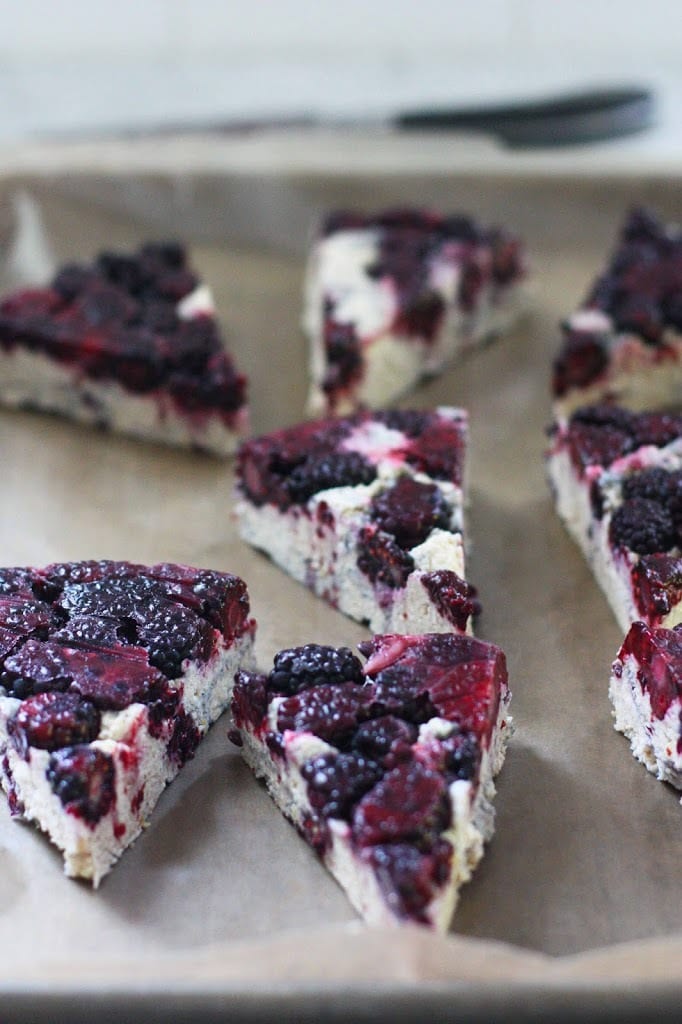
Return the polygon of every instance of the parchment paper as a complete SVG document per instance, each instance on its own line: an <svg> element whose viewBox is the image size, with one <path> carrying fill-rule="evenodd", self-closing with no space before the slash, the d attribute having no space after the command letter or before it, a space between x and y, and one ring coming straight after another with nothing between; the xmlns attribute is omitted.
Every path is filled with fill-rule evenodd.
<svg viewBox="0 0 682 1024"><path fill-rule="evenodd" d="M550 361L557 345L557 321L577 304L611 245L624 211L632 201L650 201L668 218L680 212L681 182L378 176L370 178L110 175L32 176L0 182L0 203L24 187L37 202L57 259L91 257L97 250L156 237L183 236L192 244L195 264L213 287L235 360L250 374L253 427L259 432L300 419L305 395L305 347L298 328L303 254L314 218L328 206L418 203L465 210L516 228L527 240L534 271L534 313L515 333L459 361L439 379L422 386L401 405L463 404L471 413L469 578L478 585L484 608L477 634L503 646L508 657L516 730L498 786L496 834L472 882L464 887L450 938L438 938L416 929L378 933L359 924L341 892L240 761L223 718L161 800L146 831L97 891L61 876L61 857L34 828L15 824L0 800L0 990L5 1019L31 1005L36 1019L53 1019L57 998L124 999L130 1007L182 1012L222 1007L227 996L256 1015L275 988L287 998L280 1006L302 1019L304 999L322 988L330 1006L389 1006L396 993L444 1006L518 1008L529 993L555 1007L590 997L592 1009L624 992L647 995L662 1011L682 983L682 888L679 882L682 813L677 794L648 775L613 728L606 681L621 635L583 560L554 515L543 469ZM235 571L247 580L258 625L258 656L265 666L279 647L311 641L355 645L367 632L317 600L240 542L232 519L232 467L217 460L129 441L40 415L1 411L2 485L0 496L0 564L43 564L56 559L121 558L150 562L165 559Z"/></svg>

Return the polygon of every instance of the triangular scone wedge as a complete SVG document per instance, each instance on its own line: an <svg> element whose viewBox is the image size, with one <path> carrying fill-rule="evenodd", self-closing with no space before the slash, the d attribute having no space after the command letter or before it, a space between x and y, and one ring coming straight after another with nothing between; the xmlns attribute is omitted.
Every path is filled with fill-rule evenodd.
<svg viewBox="0 0 682 1024"><path fill-rule="evenodd" d="M203 736L229 703L236 670L251 666L255 624L250 615L246 584L235 575L165 563L149 567L123 562L92 561L51 565L44 569L2 569L0 575L0 778L14 816L35 822L63 852L66 875L100 881L125 849L139 835L165 786L193 754Z"/></svg>
<svg viewBox="0 0 682 1024"><path fill-rule="evenodd" d="M382 408L415 386L420 378L439 373L456 353L509 329L527 305L525 254L521 240L506 231L477 224L472 217L420 209L392 209L368 215L355 211L337 211L326 216L310 253L305 281L303 325L310 342L310 389L308 406L312 414L344 414L361 407Z"/></svg>
<svg viewBox="0 0 682 1024"><path fill-rule="evenodd" d="M465 582L464 519L468 418L461 409L441 408L428 411L392 410L301 424L247 441L239 450L237 464L239 501L237 505L240 533L245 540L268 554L278 565L333 606L377 632L470 631L472 616L480 610L475 589Z"/></svg>
<svg viewBox="0 0 682 1024"><path fill-rule="evenodd" d="M310 843L366 921L373 924L418 923L444 932L450 924L460 885L469 879L494 828L494 777L502 765L511 725L505 656L498 647L461 633L416 635L383 635L359 645L368 658L364 667L348 648L336 649L312 644L280 652L269 675L240 672L233 695L234 740L257 776L264 779L276 804Z"/></svg>
<svg viewBox="0 0 682 1024"><path fill-rule="evenodd" d="M92 264L68 264L60 269L48 286L21 290L0 299L0 405L46 411L146 440L205 450L220 456L231 454L248 430L247 379L238 372L226 347L215 313L211 292L191 268L183 245L172 243L149 243L134 252L102 252Z"/></svg>

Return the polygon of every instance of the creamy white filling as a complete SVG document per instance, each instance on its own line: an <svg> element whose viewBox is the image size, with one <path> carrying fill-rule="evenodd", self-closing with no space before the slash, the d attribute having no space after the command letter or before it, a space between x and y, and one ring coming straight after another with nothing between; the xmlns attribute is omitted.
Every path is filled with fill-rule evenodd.
<svg viewBox="0 0 682 1024"><path fill-rule="evenodd" d="M505 690L488 748L483 748L478 784L464 780L455 781L449 788L453 822L442 836L451 844L453 851L449 878L435 895L425 912L431 926L440 932L448 929L456 905L459 887L469 879L494 831L494 812L492 801L495 794L494 776L502 766L513 723L508 713L509 693ZM335 752L335 748L309 733L284 732L284 757L273 757L264 742L251 732L242 729L242 755L257 777L263 778L274 801L286 816L300 829L307 816L316 817L308 798L307 784L301 774L301 767L309 758ZM380 926L394 926L401 923L388 904L370 862L353 843L350 826L344 820L332 819L328 821L331 843L322 858L326 866L347 894L352 905L368 923ZM416 750L434 737L447 735L453 725L436 718L421 728ZM270 711L270 724L276 726L277 704Z"/></svg>
<svg viewBox="0 0 682 1024"><path fill-rule="evenodd" d="M661 781L669 782L678 789L682 789L682 755L679 750L680 736L680 716L681 708L679 700L673 702L662 719L653 716L649 691L642 688L638 678L638 662L634 655L628 654L623 660L614 663L622 668L620 674L612 672L609 684L609 696L614 707L615 728L626 736L630 742L633 755L652 773Z"/></svg>
<svg viewBox="0 0 682 1024"><path fill-rule="evenodd" d="M69 876L90 879L96 887L123 852L147 825L150 814L164 788L177 775L180 765L167 754L168 728L158 736L150 734L147 707L137 703L120 712L104 712L99 738L91 744L113 758L115 773L115 798L111 810L93 826L68 811L53 791L46 774L50 752L31 747L24 759L8 736L7 724L21 703L13 698L0 697L0 780L6 791L14 793L23 808L23 817L37 825L63 853L65 873ZM186 663L181 681L183 688L181 707L191 716L201 736L228 706L236 672L242 667L253 668L253 635L248 633L228 645L220 638L216 652L207 663Z"/></svg>
<svg viewBox="0 0 682 1024"><path fill-rule="evenodd" d="M422 583L423 573L448 569L464 579L465 569L461 530L463 513L461 489L446 481L436 482L453 510L451 530L434 529L424 542L409 551L416 565L402 589L373 583L357 566L359 532L368 522L368 509L373 496L398 476L397 467L384 462L379 468L379 476L372 484L338 488L320 492L308 501L306 508L293 507L284 512L271 505L255 506L243 499L236 504L240 534L244 540L267 553L274 562L295 579L352 618L367 623L374 633L413 633L449 631L455 627L435 605ZM415 479L427 481L427 477L415 473Z"/></svg>
<svg viewBox="0 0 682 1024"><path fill-rule="evenodd" d="M183 298L178 304L176 308L176 312L180 319L186 320L190 320L197 316L214 316L216 311L213 296L210 288L205 284L200 284L190 293Z"/></svg>

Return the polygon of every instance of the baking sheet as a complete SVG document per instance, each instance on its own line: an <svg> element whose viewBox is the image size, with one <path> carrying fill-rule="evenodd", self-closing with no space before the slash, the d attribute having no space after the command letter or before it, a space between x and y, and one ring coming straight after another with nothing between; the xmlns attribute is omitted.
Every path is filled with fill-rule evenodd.
<svg viewBox="0 0 682 1024"><path fill-rule="evenodd" d="M37 202L57 260L90 258L100 248L135 244L149 237L181 235L192 243L195 264L213 287L236 363L250 374L254 430L267 430L301 418L305 393L305 349L298 327L304 246L316 216L329 206L419 203L465 210L516 228L525 236L534 268L534 312L512 335L466 357L401 405L463 404L471 411L469 578L478 586L485 610L476 631L507 651L516 730L498 786L496 835L472 882L464 887L450 938L413 931L380 933L360 926L341 892L243 766L222 719L159 803L149 827L97 891L62 877L60 855L32 828L11 822L4 801L0 802L0 1018L26 1008L53 1020L57 998L79 996L149 1011L214 1013L228 995L250 1013L265 1012L273 987L299 1020L317 990L342 1009L390 1005L395 993L462 1008L524 1006L529 992L552 1006L622 1007L623 990L653 993L660 1011L682 983L682 888L678 883L682 813L677 796L635 762L623 737L614 732L606 692L609 668L621 638L604 599L553 513L543 471L549 369L560 318L581 298L631 201L651 201L668 218L680 213L682 186L678 181L499 180L432 177L168 176L99 175L19 177L0 183L0 209L23 189ZM259 626L257 651L263 666L278 648L310 641L355 645L367 632L318 601L238 540L231 511L232 467L207 457L148 446L39 415L1 411L3 488L0 497L0 565L86 558L181 561L233 571L246 578Z"/></svg>

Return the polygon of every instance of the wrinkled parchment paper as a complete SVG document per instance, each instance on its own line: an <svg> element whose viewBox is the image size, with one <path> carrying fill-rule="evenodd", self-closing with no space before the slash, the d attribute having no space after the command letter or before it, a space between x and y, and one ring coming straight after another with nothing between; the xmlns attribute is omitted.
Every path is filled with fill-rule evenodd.
<svg viewBox="0 0 682 1024"><path fill-rule="evenodd" d="M299 331L301 277L306 241L318 213L330 206L417 203L464 210L517 229L526 238L533 267L533 315L511 335L468 356L400 404L462 404L471 411L469 578L478 586L485 610L476 631L505 648L508 660L516 730L498 786L496 835L472 882L464 887L450 937L440 938L412 929L389 933L368 930L357 921L342 893L253 779L228 741L225 717L162 798L146 831L97 891L62 876L60 855L31 827L11 822L3 799L0 805L0 983L5 1011L32 995L34 1010L48 1013L56 993L123 993L133 1000L193 997L239 992L252 1008L269 985L284 985L291 1001L318 984L334 992L415 990L455 999L535 985L545 998L641 984L658 996L682 980L682 887L679 883L682 813L676 794L644 771L612 726L606 681L621 635L582 558L553 513L543 468L549 370L560 318L579 301L610 246L625 208L633 201L649 201L668 217L680 211L680 182L379 176L371 177L105 174L27 176L0 182L5 246L18 194L31 196L55 260L90 258L99 248L130 245L151 237L182 236L192 243L195 264L214 289L224 328L239 366L250 374L253 424L257 432L296 421L302 414L306 386L304 344ZM229 463L125 440L36 414L0 411L3 469L0 496L0 564L42 564L56 559L121 558L143 561L172 560L234 571L246 579L258 621L258 657L265 666L279 647L312 641L355 645L365 630L322 604L238 540L232 514L232 475Z"/></svg>

